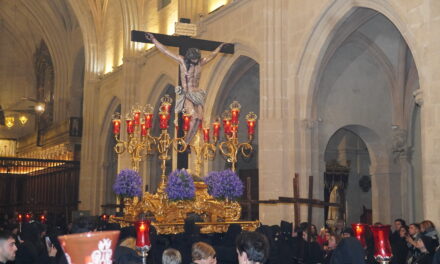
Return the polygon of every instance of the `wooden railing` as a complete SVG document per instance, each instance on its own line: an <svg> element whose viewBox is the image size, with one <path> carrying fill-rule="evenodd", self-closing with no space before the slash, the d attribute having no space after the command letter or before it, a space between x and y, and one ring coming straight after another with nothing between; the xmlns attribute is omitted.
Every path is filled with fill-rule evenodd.
<svg viewBox="0 0 440 264"><path fill-rule="evenodd" d="M53 214L64 214L67 219L71 219L71 212L77 209L78 205L79 177L80 163L76 161L50 160L30 159L20 158L0 157L0 214L6 213L11 215L15 212L31 212L35 214L41 213L45 210Z"/></svg>

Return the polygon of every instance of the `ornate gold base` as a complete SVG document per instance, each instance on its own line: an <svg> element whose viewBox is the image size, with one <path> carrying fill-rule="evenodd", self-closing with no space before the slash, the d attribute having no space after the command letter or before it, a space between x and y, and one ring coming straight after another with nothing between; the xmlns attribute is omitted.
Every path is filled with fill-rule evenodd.
<svg viewBox="0 0 440 264"><path fill-rule="evenodd" d="M188 215L192 213L199 215L204 221L196 224L201 226L201 233L217 233L226 232L230 224L240 224L244 230L253 231L260 225L259 221L238 221L241 214L241 207L238 202L225 200L216 200L208 194L206 184L202 182L195 182L196 192L196 196L194 200L171 201L167 197L164 186L160 186L156 194L145 192L141 201L137 198L124 200L124 217L111 217L110 222L118 223L123 227L131 225L142 215L153 218L152 225L156 227L158 234L175 234L183 232L183 228L184 222Z"/></svg>

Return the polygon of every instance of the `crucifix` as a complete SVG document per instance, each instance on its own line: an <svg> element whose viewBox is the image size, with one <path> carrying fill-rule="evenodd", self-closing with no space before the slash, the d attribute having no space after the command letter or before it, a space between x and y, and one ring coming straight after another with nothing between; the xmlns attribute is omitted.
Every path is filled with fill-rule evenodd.
<svg viewBox="0 0 440 264"><path fill-rule="evenodd" d="M133 30L131 36L132 41L147 43L153 43L163 53L175 60L179 63L179 86L176 87L176 115L175 124L179 127L178 134L180 138L183 134L181 122L181 118L182 112L192 115L190 127L186 140L189 144L192 138L196 134L203 119L203 108L205 101L206 93L205 89L199 88L199 84L202 66L211 60L219 53L234 54L234 45L213 41L192 38L188 36L173 36ZM178 153L178 168L188 168L188 153ZM165 46L179 47L179 54L177 55L169 51ZM209 56L201 59L200 50L213 51Z"/></svg>

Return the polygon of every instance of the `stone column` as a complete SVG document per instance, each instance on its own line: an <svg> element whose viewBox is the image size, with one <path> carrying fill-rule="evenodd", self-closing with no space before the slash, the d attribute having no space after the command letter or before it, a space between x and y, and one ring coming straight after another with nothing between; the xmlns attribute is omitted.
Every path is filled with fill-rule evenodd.
<svg viewBox="0 0 440 264"><path fill-rule="evenodd" d="M96 125L98 123L96 111L96 106L98 103L99 79L93 78L85 82L84 93L84 105L83 114L84 118L83 125L81 159L79 198L80 202L79 207L80 210L89 210L93 214L97 214L100 209L99 199L97 198L102 191L99 187L97 174L99 166L99 153L96 152L99 150L99 141L97 141L99 129Z"/></svg>

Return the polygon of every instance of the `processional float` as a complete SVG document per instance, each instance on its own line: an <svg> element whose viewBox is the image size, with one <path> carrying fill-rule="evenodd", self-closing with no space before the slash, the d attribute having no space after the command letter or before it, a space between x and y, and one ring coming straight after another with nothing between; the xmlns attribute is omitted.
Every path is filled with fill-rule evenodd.
<svg viewBox="0 0 440 264"><path fill-rule="evenodd" d="M138 172L139 164L146 155L150 155L156 152L161 163L161 181L156 193L144 192L142 197L124 198L123 217L111 216L110 221L125 226L132 225L143 217L148 216L152 219L151 223L156 229L159 234L175 234L183 232L184 221L189 214L196 214L202 217L203 222L196 222L202 233L226 232L229 224L240 224L244 230L254 231L259 225L259 221L239 221L241 214L241 205L236 201L216 199L208 194L207 184L200 180L204 161L213 160L216 155L217 149L231 165L232 171L236 169L237 158L240 154L244 157L249 158L253 150L252 143L254 137L257 115L251 112L246 115L247 129L248 127L247 141L240 143L238 138L239 118L241 106L236 100L230 105L230 109L224 112L221 119L217 118L212 124L212 133L210 127L200 127L191 142L186 142L186 137L190 128L191 113L182 113L183 124L182 128L184 132L182 137L177 136L177 125L175 136L171 136L168 130L171 113L172 98L167 95L161 98L161 103L158 113L160 135L154 136L151 131L153 126L154 110L150 104L143 107L136 105L132 107L130 113L126 115L125 120L121 120L120 114L115 115L112 121L113 125L113 132L117 143L114 148L117 154L129 153L132 169ZM194 169L190 171L195 180L195 198L191 200L170 200L165 190L167 184L166 167L166 161L171 159L171 150L181 153L190 150L194 157ZM121 135L121 127L124 122L126 124L127 140L122 140ZM224 141L220 142L220 135L221 121L223 122Z"/></svg>

